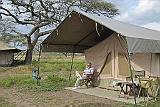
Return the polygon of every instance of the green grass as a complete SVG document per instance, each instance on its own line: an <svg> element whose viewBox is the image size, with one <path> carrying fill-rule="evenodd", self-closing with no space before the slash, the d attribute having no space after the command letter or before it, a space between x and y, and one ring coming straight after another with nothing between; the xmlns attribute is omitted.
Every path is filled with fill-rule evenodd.
<svg viewBox="0 0 160 107"><path fill-rule="evenodd" d="M25 89L47 91L53 91L62 90L66 87L73 86L76 78L75 77L75 71L78 70L83 70L85 67L84 58L83 56L79 56L75 57L75 60L72 66L72 72L71 69L71 62L72 58L70 57L66 57L62 55L54 56L54 55L52 56L42 57L40 63L38 63L38 61L34 59L33 60L32 64L15 66L14 68L10 69L11 74L3 76L0 79L0 86L4 87L8 87L15 86L15 85L20 88ZM41 80L38 81L40 84L41 85L37 86L37 80L32 78L31 77L32 73L32 69L38 69L38 65L40 65L39 68ZM69 82L70 71L72 75L71 76L70 80ZM8 69L6 69L4 68L3 72Z"/></svg>
<svg viewBox="0 0 160 107"><path fill-rule="evenodd" d="M3 72L7 71L8 70L12 68L10 67L0 67L0 73Z"/></svg>
<svg viewBox="0 0 160 107"><path fill-rule="evenodd" d="M14 74L12 75L7 75L3 77L0 78L0 86L7 87L17 84L26 79L29 78L29 75L23 74Z"/></svg>

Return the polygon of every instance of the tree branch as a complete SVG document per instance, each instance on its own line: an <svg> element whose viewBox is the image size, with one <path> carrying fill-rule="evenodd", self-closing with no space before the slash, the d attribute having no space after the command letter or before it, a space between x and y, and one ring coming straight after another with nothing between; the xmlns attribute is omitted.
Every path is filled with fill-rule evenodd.
<svg viewBox="0 0 160 107"><path fill-rule="evenodd" d="M0 12L0 14L6 15L5 16L11 16L12 18L14 18L17 23L25 25L24 24L31 24L34 25L34 23L33 22L21 21L18 18L18 17L12 14L10 11L5 8L3 8L2 6L0 6L0 9L4 10L4 11L6 11L7 13ZM8 14L7 14L8 13Z"/></svg>
<svg viewBox="0 0 160 107"><path fill-rule="evenodd" d="M27 38L27 34L23 34L15 30L11 30L14 32Z"/></svg>
<svg viewBox="0 0 160 107"><path fill-rule="evenodd" d="M53 30L49 30L39 33L39 37L42 36L46 35L53 32Z"/></svg>
<svg viewBox="0 0 160 107"><path fill-rule="evenodd" d="M49 24L51 22L44 22L46 23L42 23L38 25L34 26L28 34L28 36L30 36L38 29Z"/></svg>

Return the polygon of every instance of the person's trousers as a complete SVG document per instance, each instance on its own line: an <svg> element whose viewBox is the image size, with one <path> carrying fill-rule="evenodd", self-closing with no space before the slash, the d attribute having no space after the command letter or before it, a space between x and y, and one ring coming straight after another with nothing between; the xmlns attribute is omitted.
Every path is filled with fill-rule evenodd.
<svg viewBox="0 0 160 107"><path fill-rule="evenodd" d="M76 70L76 75L77 79L75 83L75 87L78 87L79 86L81 81L85 79L83 78L86 78L85 74L84 76L80 76L82 75L77 71Z"/></svg>

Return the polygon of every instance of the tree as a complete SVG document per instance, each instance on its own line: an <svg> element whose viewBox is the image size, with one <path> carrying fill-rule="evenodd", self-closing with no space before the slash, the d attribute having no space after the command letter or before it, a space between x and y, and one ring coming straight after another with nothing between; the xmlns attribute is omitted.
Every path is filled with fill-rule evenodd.
<svg viewBox="0 0 160 107"><path fill-rule="evenodd" d="M92 13L102 14L106 16L111 18L119 13L118 12L118 11L113 4L106 2L102 2L102 0L1 0L0 11L0 16L2 19L8 17L12 18L14 22L20 25L24 25L29 27L28 32L21 32L17 30L13 31L20 35L26 38L27 44L27 51L25 59L26 64L27 63L31 63L33 50L39 38L52 32L53 31L53 27L55 28L73 9L77 8L80 10Z"/></svg>
<svg viewBox="0 0 160 107"><path fill-rule="evenodd" d="M14 28L15 30L15 25L14 27L10 18L5 18L7 19L1 19L0 24L0 32L1 36L0 34L0 40L6 43L9 43L10 42L11 34L9 33L11 33Z"/></svg>
<svg viewBox="0 0 160 107"><path fill-rule="evenodd" d="M27 42L26 44L25 38L20 35L16 34L15 35L13 31L15 31L16 27L15 28L14 24L10 18L5 18L7 19L1 19L0 24L0 41L2 41L8 44L11 43L15 44L14 45L14 47L21 46L26 46Z"/></svg>

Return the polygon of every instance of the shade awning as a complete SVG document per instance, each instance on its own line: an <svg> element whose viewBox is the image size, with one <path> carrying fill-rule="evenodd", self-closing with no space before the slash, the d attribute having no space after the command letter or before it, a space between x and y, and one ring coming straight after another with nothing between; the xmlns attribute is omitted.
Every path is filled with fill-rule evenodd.
<svg viewBox="0 0 160 107"><path fill-rule="evenodd" d="M132 49L129 49L131 53L132 52L137 52L137 51L133 50L133 46L134 47L141 46L134 40L138 40L144 43L144 41L152 41L155 43L154 45L158 46L157 43L159 44L160 38L160 32L158 31L153 30L130 24L112 19L108 18L107 17L94 14L89 14L91 13L72 11L64 20L42 43L43 47L43 52L83 52L84 50L89 48L97 44L106 38L110 36L114 31L118 34L116 35L121 35L127 38L128 38L127 41L128 43L132 41L132 44L128 44L128 48L132 48ZM160 52L159 48L155 48L153 52ZM153 46L151 42L148 42L148 46L151 47ZM153 49L145 49L145 51L146 52L152 52L150 51L146 51L147 50L153 50ZM139 52L143 52L142 51L139 47L138 52ZM147 47L142 47L140 48L145 48ZM135 46L132 45L134 44Z"/></svg>

